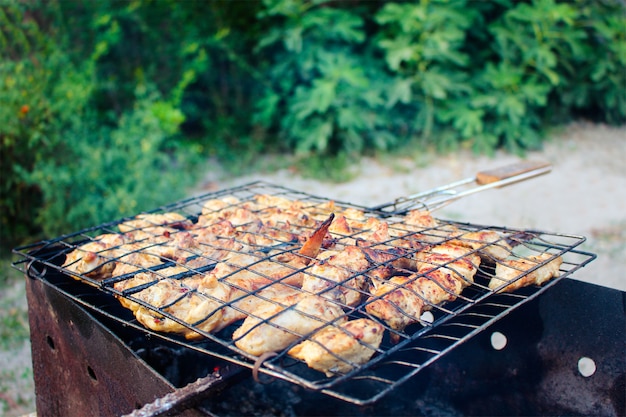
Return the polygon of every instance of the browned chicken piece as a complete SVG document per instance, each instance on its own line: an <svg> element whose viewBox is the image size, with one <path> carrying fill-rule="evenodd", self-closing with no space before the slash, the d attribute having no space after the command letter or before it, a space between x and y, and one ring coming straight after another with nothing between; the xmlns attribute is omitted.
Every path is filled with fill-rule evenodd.
<svg viewBox="0 0 626 417"><path fill-rule="evenodd" d="M338 210L338 213L344 216L352 227L359 227L363 222L367 222L368 218L363 211L352 207L349 207L342 210Z"/></svg>
<svg viewBox="0 0 626 417"><path fill-rule="evenodd" d="M298 200L289 199L281 196L264 194L255 195L254 199L259 206L269 208L277 208L285 210L302 210L306 205L304 201Z"/></svg>
<svg viewBox="0 0 626 417"><path fill-rule="evenodd" d="M457 274L450 270L445 268L433 269L429 265L422 269L418 269L418 274L425 274L415 280L411 287L425 300L424 306L424 310L429 310L435 305L455 300L462 291L465 286L462 280L456 278Z"/></svg>
<svg viewBox="0 0 626 417"><path fill-rule="evenodd" d="M440 225L436 219L427 211L417 210L413 210L408 213L404 219L400 222L390 224L389 231L391 237L397 239L393 245L419 249L421 245L428 244L433 245L445 243L460 233L457 227L450 225Z"/></svg>
<svg viewBox="0 0 626 417"><path fill-rule="evenodd" d="M168 233L164 236L160 236L134 244L143 253L161 258L162 262L166 260L170 260L183 263L189 258L197 255L201 253L203 249L195 239L192 233L180 231L175 233Z"/></svg>
<svg viewBox="0 0 626 417"><path fill-rule="evenodd" d="M437 220L431 215L429 211L425 210L410 210L406 215L404 219L404 223L411 226L416 226L424 228L432 228L437 226L438 224Z"/></svg>
<svg viewBox="0 0 626 417"><path fill-rule="evenodd" d="M507 260L501 261L496 265L495 276L490 279L489 288L501 292L511 292L523 287L531 285L541 285L551 279L560 276L560 267L562 263L562 256L555 257L553 254L548 253L512 260ZM506 283L510 283L501 289L497 289ZM534 268L538 269L530 271Z"/></svg>
<svg viewBox="0 0 626 417"><path fill-rule="evenodd" d="M68 271L81 275L100 280L108 278L111 276L116 266L115 260L119 255L120 249L125 243L124 235L119 234L105 234L96 237L93 241L89 242L78 247L68 254L63 265Z"/></svg>
<svg viewBox="0 0 626 417"><path fill-rule="evenodd" d="M307 227L313 227L316 223L316 221L325 219L329 213L322 217L314 216L310 209L304 201L294 200L290 200L280 196L260 195L256 195L255 200L259 206L258 215L264 222L271 221L277 224L281 224L296 228Z"/></svg>
<svg viewBox="0 0 626 417"><path fill-rule="evenodd" d="M437 245L417 254L416 258L419 264L418 271L426 271L430 269L445 269L445 272L451 272L453 277L461 282L463 288L474 282L474 277L477 271L481 261L480 256L472 252L473 249L450 243Z"/></svg>
<svg viewBox="0 0 626 417"><path fill-rule="evenodd" d="M259 218L266 224L270 225L275 228L299 233L315 227L318 222L315 218L311 217L306 211L298 211L286 210L275 208L266 208L258 211Z"/></svg>
<svg viewBox="0 0 626 417"><path fill-rule="evenodd" d="M366 306L366 311L370 314L381 319L393 329L401 331L409 325L418 322L423 311L429 309L438 304L456 299L465 287L472 283L481 259L476 253L471 253L472 249L452 244L444 244L435 246L426 251L418 253L416 257L419 263L416 273L407 277L401 276L395 276L386 281L373 280L372 296ZM397 335L391 335L397 340Z"/></svg>
<svg viewBox="0 0 626 417"><path fill-rule="evenodd" d="M243 208L236 208L228 218L228 219L236 229L241 226L245 226L251 224L257 227L261 221L258 215L254 212L250 210Z"/></svg>
<svg viewBox="0 0 626 417"><path fill-rule="evenodd" d="M118 256L115 269L112 274L113 277L118 277L123 276L141 271L145 271L150 268L163 263L160 257L139 251L132 251ZM126 249L130 248L129 244Z"/></svg>
<svg viewBox="0 0 626 417"><path fill-rule="evenodd" d="M419 254L420 263L417 273L425 275L416 280L415 285L416 289L428 303L424 306L426 310L433 306L448 301L454 301L464 288L472 284L480 262L480 257L474 253L466 253L467 249L456 245L446 244L433 247L428 254Z"/></svg>
<svg viewBox="0 0 626 417"><path fill-rule="evenodd" d="M224 224L228 221L232 227L236 228L239 226L246 225L250 223L257 223L261 221L258 215L252 210L248 208L239 206L232 206L228 205L222 210L213 212L209 211L205 212L206 204L203 209L203 214L198 217L198 221L195 227L196 228L208 227L210 229L214 227L217 227L216 232L220 232L220 226L215 225Z"/></svg>
<svg viewBox="0 0 626 417"><path fill-rule="evenodd" d="M499 260L506 259L511 253L512 249L508 242L497 232L492 230L483 230L481 231L470 232L462 234L456 239L450 242L459 245L469 247L478 251L478 252L484 259Z"/></svg>
<svg viewBox="0 0 626 417"><path fill-rule="evenodd" d="M267 222L262 224L257 228L249 228L237 235L237 238L250 246L252 250L265 250L269 247L280 246L287 247L298 244L302 240L307 241L304 236L293 233L286 228L281 228L273 226Z"/></svg>
<svg viewBox="0 0 626 417"><path fill-rule="evenodd" d="M328 230L332 235L339 235L336 237L340 239L352 234L352 228L348 222L345 216L341 215L336 215L333 221Z"/></svg>
<svg viewBox="0 0 626 417"><path fill-rule="evenodd" d="M336 233L340 247L347 246L373 247L388 248L393 248L387 243L390 239L388 223L375 218L369 218L364 222L350 224L344 216L340 216L337 221L337 227L331 228L331 233Z"/></svg>
<svg viewBox="0 0 626 417"><path fill-rule="evenodd" d="M375 218L371 218L365 223L364 228L365 232L358 235L356 237L358 240L366 242L368 246L376 247L376 244L380 244L385 243L389 241L391 237L389 233L389 224L386 222Z"/></svg>
<svg viewBox="0 0 626 417"><path fill-rule="evenodd" d="M367 276L374 280L386 279L393 275L404 275L411 271L416 271L419 263L414 257L411 251L403 248L382 246L377 245L373 247L360 247L366 258L370 264L370 268L367 273Z"/></svg>
<svg viewBox="0 0 626 417"><path fill-rule="evenodd" d="M370 265L362 250L355 246L349 246L341 251L326 251L319 254L317 260L304 275L302 286L302 290L309 293L316 294L349 306L357 305L361 300L365 279L361 273L365 272Z"/></svg>
<svg viewBox="0 0 626 417"><path fill-rule="evenodd" d="M253 315L249 315L234 333L233 338L237 347L252 355L259 356L264 353L282 350L299 339L313 333L320 328L331 323L340 323L346 320L343 310L335 304L324 298L313 295L308 295L292 306L285 306L278 303L274 304L267 303L262 305Z"/></svg>
<svg viewBox="0 0 626 417"><path fill-rule="evenodd" d="M201 212L204 215L210 215L227 209L236 206L240 203L239 199L233 196L227 196L220 199L211 199L205 202L203 205Z"/></svg>
<svg viewBox="0 0 626 417"><path fill-rule="evenodd" d="M218 280L222 280L230 285L252 291L277 282L294 286L301 286L304 277L302 271L306 266L305 259L294 255L282 262L280 256L269 257L269 254L257 253L237 253L230 256L225 260L219 263L215 267L209 274L213 276Z"/></svg>
<svg viewBox="0 0 626 417"><path fill-rule="evenodd" d="M150 236L134 242L126 244L118 248L116 252L116 267L111 276L120 276L142 270L157 266L169 261L174 261L180 263L186 262L189 258L197 256L202 253L203 249L195 240L191 234L187 232L177 232L175 233L158 236ZM136 232L130 234L136 237L141 234Z"/></svg>
<svg viewBox="0 0 626 417"><path fill-rule="evenodd" d="M300 208L307 212L312 219L319 220L325 220L331 213L335 213L336 216L345 216L351 224L354 222L361 222L366 220L365 214L363 211L353 207L347 207L345 208L337 206L334 201L330 200L330 201L306 203Z"/></svg>
<svg viewBox="0 0 626 417"><path fill-rule="evenodd" d="M346 322L338 326L328 326L314 334L312 338L297 345L287 353L292 356L305 362L310 367L324 373L329 377L339 374L344 374L365 363L373 356L380 345L383 337L384 329L380 324L368 319L363 318Z"/></svg>
<svg viewBox="0 0 626 417"><path fill-rule="evenodd" d="M400 332L409 325L418 322L424 308L424 301L417 289L416 277L394 276L388 280L378 284L372 291L372 295L366 305L366 311L373 316L378 318L385 322L389 327Z"/></svg>
<svg viewBox="0 0 626 417"><path fill-rule="evenodd" d="M217 222L205 224L198 222L194 228L190 232L196 239L200 243L210 244L218 240L234 238L237 231L231 222L227 220L222 220Z"/></svg>
<svg viewBox="0 0 626 417"><path fill-rule="evenodd" d="M218 328L218 330L232 324L266 308L270 308L278 303L283 306L289 306L294 304L304 298L305 294L298 289L277 283L257 291L251 292L245 290L241 290L233 287L231 293L229 302L227 307L223 310L222 321Z"/></svg>
<svg viewBox="0 0 626 417"><path fill-rule="evenodd" d="M144 232L156 235L161 235L165 232L170 232L191 227L192 223L189 219L177 213L171 212L158 214L140 214L133 219L125 222L118 225L119 230L123 233L130 232L140 229Z"/></svg>
<svg viewBox="0 0 626 417"><path fill-rule="evenodd" d="M203 206L201 215L199 216L197 224L200 226L209 226L226 220L231 222L235 226L243 225L255 221L261 220L258 213L259 207L256 203L249 201L243 202L234 197L226 197L222 199L209 200Z"/></svg>
<svg viewBox="0 0 626 417"><path fill-rule="evenodd" d="M222 324L222 318L225 304L231 296L231 288L218 282L211 288L205 288L201 275L194 275L188 278L174 279L167 277L187 272L187 268L173 267L158 273L139 272L134 278L114 284L117 290L122 291L145 285L145 288L128 296L139 300L205 332L217 331ZM121 303L133 311L138 321L151 330L181 334L188 339L200 338L200 334L177 322L125 297L119 297Z"/></svg>
<svg viewBox="0 0 626 417"><path fill-rule="evenodd" d="M128 290L137 289L142 286L146 286L147 289L151 288L148 284L157 282L186 271L185 269L177 266L173 267L169 267L157 272L149 271L142 271L114 283L113 286L117 291L124 292ZM158 287L155 289L144 292L140 298L142 301L149 302L152 300L152 294L156 294L161 297L166 291L162 287ZM141 306L133 301L120 296L119 301L125 307L135 311ZM179 294L178 290L175 294Z"/></svg>
<svg viewBox="0 0 626 417"><path fill-rule="evenodd" d="M372 221L367 220L363 222L358 221L350 221L342 214L338 214L329 229L330 236L336 241L335 246L340 250L348 246L370 246L376 242L380 243L388 239L387 228L387 223L371 217Z"/></svg>

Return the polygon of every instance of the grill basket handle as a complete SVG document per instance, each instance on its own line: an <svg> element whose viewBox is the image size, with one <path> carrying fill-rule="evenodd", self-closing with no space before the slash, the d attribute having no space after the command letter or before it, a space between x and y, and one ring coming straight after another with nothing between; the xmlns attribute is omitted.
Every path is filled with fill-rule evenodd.
<svg viewBox="0 0 626 417"><path fill-rule="evenodd" d="M420 209L432 211L439 209L463 197L489 189L502 187L541 175L549 173L552 168L550 163L539 161L523 161L497 168L478 172L476 176L468 178L413 195L398 198L392 202L373 207L370 209L384 215L392 215L403 214L412 209Z"/></svg>

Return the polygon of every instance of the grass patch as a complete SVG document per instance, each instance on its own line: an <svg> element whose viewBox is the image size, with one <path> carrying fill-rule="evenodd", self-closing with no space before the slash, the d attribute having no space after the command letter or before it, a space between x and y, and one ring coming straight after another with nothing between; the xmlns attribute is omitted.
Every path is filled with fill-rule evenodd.
<svg viewBox="0 0 626 417"><path fill-rule="evenodd" d="M11 260L8 258L1 258L0 264L0 349L5 350L9 350L23 345L24 341L29 338L28 311L25 294L25 288L22 274L11 266Z"/></svg>
<svg viewBox="0 0 626 417"><path fill-rule="evenodd" d="M30 358L28 311L25 290L25 279L22 273L11 266L11 260L8 256L0 258L0 411L0 415L13 416L20 416L35 410L35 400L32 364Z"/></svg>

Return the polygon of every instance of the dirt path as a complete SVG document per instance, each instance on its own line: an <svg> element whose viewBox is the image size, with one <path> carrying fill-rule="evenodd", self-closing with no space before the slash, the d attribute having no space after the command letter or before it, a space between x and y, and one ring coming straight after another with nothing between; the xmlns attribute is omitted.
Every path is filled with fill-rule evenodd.
<svg viewBox="0 0 626 417"><path fill-rule="evenodd" d="M626 163L626 127L613 127L579 123L573 124L546 143L543 150L529 153L525 159L540 160L553 164L552 173L504 188L491 190L464 198L436 212L437 217L480 224L539 230L587 237L582 249L596 253L599 257L576 274L573 278L626 291ZM371 159L361 161L358 168L360 175L354 180L339 184L330 184L301 178L286 170L268 174L259 174L231 179L219 179L214 172L208 175L206 181L221 189L258 180L263 180L320 196L370 206L392 201L397 197L409 195L474 175L481 170L499 167L523 159L500 151L494 157L476 156L467 151L447 156L427 156L428 163L401 158L384 164Z"/></svg>

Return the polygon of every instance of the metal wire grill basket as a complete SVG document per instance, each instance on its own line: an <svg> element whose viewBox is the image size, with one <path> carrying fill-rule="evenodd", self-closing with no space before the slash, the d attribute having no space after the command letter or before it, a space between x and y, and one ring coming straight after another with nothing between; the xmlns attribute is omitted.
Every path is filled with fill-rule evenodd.
<svg viewBox="0 0 626 417"><path fill-rule="evenodd" d="M335 201L264 182L258 182L180 201L131 218L126 218L13 250L21 259L14 265L32 277L50 284L83 306L149 334L252 370L259 378L276 377L359 405L374 402L468 339L593 260L595 255L575 249L586 239L577 236L447 221L425 217L425 224L413 225L410 212L397 213ZM260 330L286 338L278 348L256 353L238 342ZM307 342L323 352L333 365L318 371L293 354L293 348ZM362 355L350 356L325 345L317 335L329 327ZM383 334L374 342L344 327L343 323L364 320ZM383 302L403 325L399 327L372 307ZM437 249L447 245L464 246L465 252L438 257ZM556 269L545 283L527 283L558 261ZM457 290L433 277L436 271L445 271L454 280ZM303 329L281 319L287 316L316 325ZM469 262L472 276L468 279L458 272L458 265ZM319 239L317 252L301 251L316 235ZM313 296L314 310L301 308L300 299ZM430 299L423 288L434 288L443 301ZM415 312L401 304L408 299L421 305ZM497 276L502 267L508 267L509 279ZM350 250L355 254L339 262L340 254ZM487 241L476 238L482 234L496 236ZM333 225L344 221L349 226L333 229ZM295 301L287 301L280 293L288 293ZM319 284L306 287L302 280ZM534 258L532 264L518 262ZM324 223L332 227L320 231Z"/></svg>

